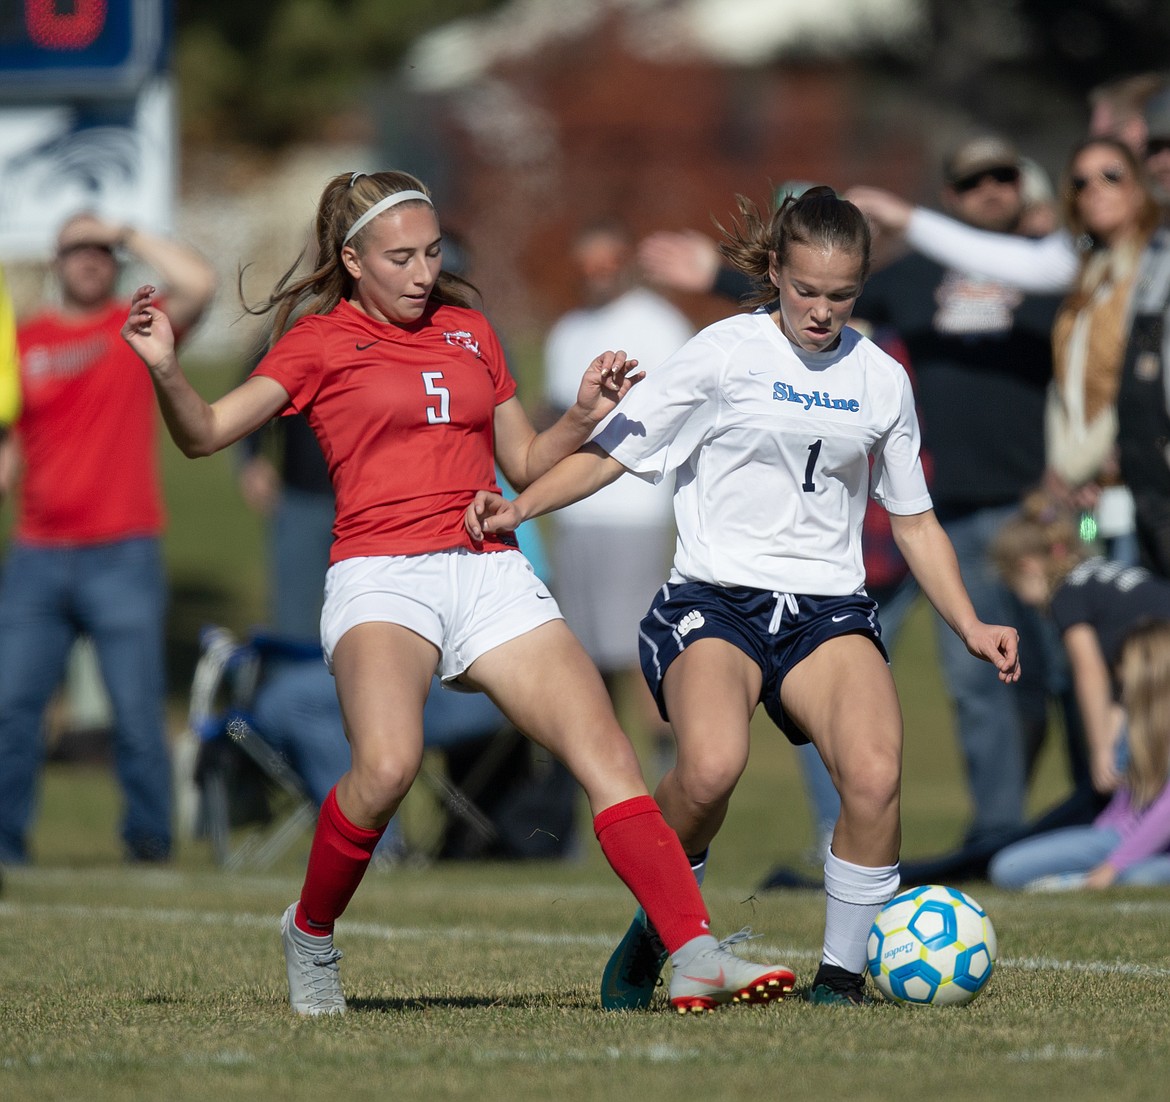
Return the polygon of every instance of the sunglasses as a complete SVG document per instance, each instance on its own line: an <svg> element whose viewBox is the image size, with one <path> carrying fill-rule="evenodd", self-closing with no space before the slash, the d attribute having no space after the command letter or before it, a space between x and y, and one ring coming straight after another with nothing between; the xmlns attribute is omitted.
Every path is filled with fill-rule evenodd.
<svg viewBox="0 0 1170 1102"><path fill-rule="evenodd" d="M1074 195L1079 195L1084 192L1092 180L1099 180L1107 186L1112 188L1117 187L1128 180L1128 175L1124 170L1116 168L1107 168L1091 176L1075 175L1070 178L1071 189Z"/></svg>
<svg viewBox="0 0 1170 1102"><path fill-rule="evenodd" d="M956 193L967 193L979 187L989 178L999 184L1006 185L1019 183L1020 173L1016 167L1004 166L983 170L954 181L951 186Z"/></svg>

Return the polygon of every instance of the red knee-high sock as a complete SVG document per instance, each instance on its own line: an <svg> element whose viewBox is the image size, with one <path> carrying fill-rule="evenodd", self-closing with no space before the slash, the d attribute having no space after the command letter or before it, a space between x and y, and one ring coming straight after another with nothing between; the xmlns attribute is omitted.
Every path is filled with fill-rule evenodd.
<svg viewBox="0 0 1170 1102"><path fill-rule="evenodd" d="M339 808L333 788L322 805L310 852L305 880L294 921L303 932L318 936L332 932L335 919L342 914L364 876L374 850L386 827L369 829L356 826L347 819Z"/></svg>
<svg viewBox="0 0 1170 1102"><path fill-rule="evenodd" d="M668 951L673 952L694 937L710 934L709 914L677 835L666 823L655 800L647 795L626 800L604 810L594 819L594 830L606 858L640 903Z"/></svg>

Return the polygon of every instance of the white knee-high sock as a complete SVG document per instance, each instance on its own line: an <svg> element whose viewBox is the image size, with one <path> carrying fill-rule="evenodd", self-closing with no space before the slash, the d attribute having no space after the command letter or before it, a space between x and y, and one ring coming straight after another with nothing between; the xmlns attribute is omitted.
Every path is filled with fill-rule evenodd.
<svg viewBox="0 0 1170 1102"><path fill-rule="evenodd" d="M866 944L870 928L878 912L897 892L900 882L899 864L874 868L856 865L839 859L830 849L824 867L825 885L827 897L823 958L825 962L858 974L864 972L867 962Z"/></svg>

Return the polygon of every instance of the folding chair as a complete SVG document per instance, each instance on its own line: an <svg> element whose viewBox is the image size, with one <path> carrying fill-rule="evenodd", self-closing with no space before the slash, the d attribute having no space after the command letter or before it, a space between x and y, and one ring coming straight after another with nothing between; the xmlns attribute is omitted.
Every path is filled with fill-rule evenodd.
<svg viewBox="0 0 1170 1102"><path fill-rule="evenodd" d="M200 800L194 834L208 838L217 864L231 870L248 867L268 869L316 820L317 808L289 763L260 736L250 711L261 672L261 654L255 646L241 643L226 629L211 626L201 633L201 655L194 674L189 705L188 730L198 743L193 775ZM241 756L253 765L260 776L286 798L287 810L276 818L267 799L253 799L253 806L241 812L236 809ZM233 847L230 828L241 818L248 825L262 824Z"/></svg>
<svg viewBox="0 0 1170 1102"><path fill-rule="evenodd" d="M242 642L223 627L206 627L200 637L201 654L193 677L188 716L188 739L195 751L182 756L188 760L196 795L191 834L209 839L216 862L225 869L266 869L316 823L318 802L348 764L347 747L341 764L334 754L333 772L324 783L316 776L316 788L285 754L276 748L258 718L258 695L265 683L266 670L276 662L321 663L320 647L258 634ZM440 808L486 847L496 838L496 827L476 804L474 777L458 785L425 762L419 776L434 793ZM444 749L472 738L488 738L485 771L491 777L491 765L519 735L492 709L484 726L459 729L457 722L434 722L432 749ZM263 782L259 798L240 798L241 779L249 770ZM416 859L433 859L442 837L407 855ZM250 828L244 840L232 845L232 828L243 826ZM273 793L283 809L276 815L268 794ZM340 716L334 716L334 723L340 736ZM313 675L324 667L312 666Z"/></svg>

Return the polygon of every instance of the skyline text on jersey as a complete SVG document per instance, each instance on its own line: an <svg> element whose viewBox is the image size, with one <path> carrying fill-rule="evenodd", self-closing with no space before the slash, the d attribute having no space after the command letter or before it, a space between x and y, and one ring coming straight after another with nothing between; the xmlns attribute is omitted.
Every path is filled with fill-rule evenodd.
<svg viewBox="0 0 1170 1102"><path fill-rule="evenodd" d="M833 399L825 392L815 390L808 394L797 391L791 385L781 382L776 382L773 387L773 400L800 403L804 405L805 410L809 410L814 406L851 412L859 412L861 403L855 399Z"/></svg>

